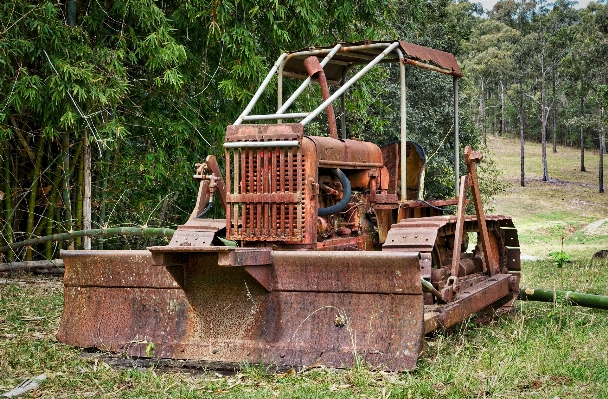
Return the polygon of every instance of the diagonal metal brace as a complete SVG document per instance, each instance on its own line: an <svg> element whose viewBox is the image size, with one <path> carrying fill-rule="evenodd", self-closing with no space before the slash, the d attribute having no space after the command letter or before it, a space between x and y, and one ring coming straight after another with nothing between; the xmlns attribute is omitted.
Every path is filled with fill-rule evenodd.
<svg viewBox="0 0 608 399"><path fill-rule="evenodd" d="M460 257L460 248L462 240L464 225L466 198L466 193L467 187L471 189L476 215L482 238L481 243L483 251L484 260L484 264L490 276L494 276L497 272L492 258L490 255L489 237L484 213L476 170L478 164L483 158L482 154L467 146L464 151L465 161L467 168L468 174L461 178L456 228L452 260L452 268L451 273L453 277L457 276Z"/></svg>

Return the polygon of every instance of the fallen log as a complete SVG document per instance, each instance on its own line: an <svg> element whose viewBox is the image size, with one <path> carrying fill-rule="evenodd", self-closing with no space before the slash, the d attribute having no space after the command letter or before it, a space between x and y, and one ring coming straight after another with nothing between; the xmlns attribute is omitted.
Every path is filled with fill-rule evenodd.
<svg viewBox="0 0 608 399"><path fill-rule="evenodd" d="M25 271L31 271L45 269L57 269L64 266L63 259L56 259L52 260L28 261L20 262L0 263L0 272Z"/></svg>

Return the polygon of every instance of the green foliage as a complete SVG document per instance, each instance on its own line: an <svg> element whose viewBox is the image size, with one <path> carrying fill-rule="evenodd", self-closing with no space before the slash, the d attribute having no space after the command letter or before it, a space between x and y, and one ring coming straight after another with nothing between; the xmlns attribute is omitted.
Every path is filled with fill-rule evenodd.
<svg viewBox="0 0 608 399"><path fill-rule="evenodd" d="M17 0L0 4L0 93L0 138L7 153L11 203L14 211L3 211L1 226L6 237L10 223L18 241L26 227L27 201L21 201L19 195L34 189L36 219L33 230L50 222L54 234L63 232L68 224L62 201L50 204L59 155L59 136L68 131L71 157L82 144L85 130L88 134L93 160L93 227L129 225L171 227L183 222L190 213L197 188L191 177L193 165L212 153L222 159L224 132L244 108L280 52L350 40L399 38L456 54L466 74L461 80L460 149L453 148L452 79L447 77L408 67L408 138L421 144L427 153L426 198L453 197L453 153L469 145L480 148L482 126L496 128L502 118L507 130L513 131L515 106L509 99L523 98L529 137L537 137L539 108L532 99L538 98L533 72L542 29L546 48L552 51L573 42L581 44L581 51L565 51L562 64L556 54L549 57L559 71L554 79L566 81L565 75L581 82L580 86L567 86L550 101L564 104L564 127L583 124L595 135L601 128L598 110L603 103L602 86L604 46L606 5L597 3L577 12L565 1L546 8L501 1L487 18L480 18L482 11L476 4L446 0L399 2L392 0L356 1L322 4L308 0L264 2L259 0L210 2L206 0L79 0L77 26L67 27L65 2ZM398 67L377 68L346 94L351 136L384 145L399 138ZM488 195L501 190L497 171L487 164L481 188ZM43 136L47 139L38 187L31 172L37 161L31 157ZM74 157L70 166L70 198L74 201L81 188L75 179L83 164ZM259 101L254 113L273 112L277 102L271 89ZM568 92L587 97L588 112L573 119L573 100ZM319 99L320 92L312 85L294 109ZM308 126L308 133L325 135L326 121L320 117ZM479 99L487 96L488 117L482 122ZM523 92L516 83L520 75L525 79ZM521 55L526 61L522 69L515 62ZM294 90L293 84L286 82L285 93ZM590 133L585 142L593 143Z"/></svg>
<svg viewBox="0 0 608 399"><path fill-rule="evenodd" d="M147 356L150 357L154 356L156 349L154 342L149 342L146 347L145 350Z"/></svg>
<svg viewBox="0 0 608 399"><path fill-rule="evenodd" d="M230 240L220 237L218 237L223 244L230 247L236 247L238 246L236 241Z"/></svg>
<svg viewBox="0 0 608 399"><path fill-rule="evenodd" d="M562 250L563 251L554 251L548 254L551 258L552 256L552 262L559 268L561 268L567 264L571 262L571 256Z"/></svg>
<svg viewBox="0 0 608 399"><path fill-rule="evenodd" d="M391 0L367 2L348 1L321 7L310 1L227 1L210 3L206 1L88 0L77 1L78 15L76 28L67 26L65 2L17 0L0 4L0 85L5 96L0 104L0 139L5 140L10 154L11 192L18 193L32 187L31 177L19 171L30 170L35 161L28 156L28 148L36 148L42 134L54 142L45 153L36 211L37 227L51 218L54 232L65 232L62 220L65 216L61 203L51 215L49 192L58 163L58 139L62 132L69 132L71 153L81 144L84 130L88 130L93 159L93 227L124 225L155 226L174 226L184 221L190 212L198 188L191 178L193 165L210 154L221 155L225 127L234 121L266 73L270 64L282 51L345 40L382 37L395 10ZM0 226L6 236L10 223L15 231L24 231L23 202L13 201L17 210L9 222L3 217ZM277 101L264 98L259 111L270 110ZM82 187L70 183L72 202ZM71 159L71 169L83 168L78 159Z"/></svg>

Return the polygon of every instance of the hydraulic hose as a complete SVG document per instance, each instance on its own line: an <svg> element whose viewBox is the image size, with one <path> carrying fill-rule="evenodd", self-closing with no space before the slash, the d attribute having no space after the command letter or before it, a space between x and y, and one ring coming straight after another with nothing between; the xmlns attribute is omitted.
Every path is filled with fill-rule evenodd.
<svg viewBox="0 0 608 399"><path fill-rule="evenodd" d="M201 218L208 213L209 209L210 210L213 203L213 195L211 195L209 199L208 203L205 209L199 214L194 218Z"/></svg>
<svg viewBox="0 0 608 399"><path fill-rule="evenodd" d="M326 208L318 208L318 216L324 216L334 214L341 211L347 206L350 201L352 195L351 186L350 182L344 173L340 169L336 168L335 169L331 169L331 173L338 178L341 183L343 187L344 193L342 199L336 204Z"/></svg>

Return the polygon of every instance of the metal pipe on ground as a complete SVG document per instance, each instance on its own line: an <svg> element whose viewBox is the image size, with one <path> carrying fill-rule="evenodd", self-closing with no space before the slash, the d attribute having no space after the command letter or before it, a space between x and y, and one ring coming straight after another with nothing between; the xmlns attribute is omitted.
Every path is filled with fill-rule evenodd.
<svg viewBox="0 0 608 399"><path fill-rule="evenodd" d="M577 292L560 290L556 290L536 288L524 288L522 287L519 294L519 299L522 300L546 302L553 302L560 300L575 305L592 308L601 309L608 309L608 296L588 294Z"/></svg>

